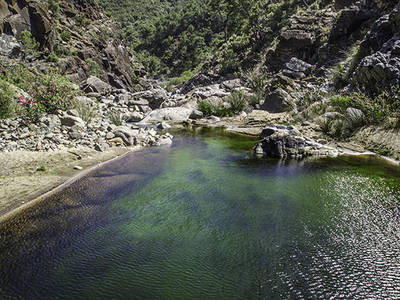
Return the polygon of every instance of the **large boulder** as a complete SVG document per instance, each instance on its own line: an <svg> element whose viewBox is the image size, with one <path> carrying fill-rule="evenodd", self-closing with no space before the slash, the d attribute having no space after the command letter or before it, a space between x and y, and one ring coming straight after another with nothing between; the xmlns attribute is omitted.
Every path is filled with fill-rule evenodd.
<svg viewBox="0 0 400 300"><path fill-rule="evenodd" d="M131 146L137 144L136 137L139 133L139 130L130 128L131 127L123 126L117 126L113 131L114 136L117 137L121 138L126 146Z"/></svg>
<svg viewBox="0 0 400 300"><path fill-rule="evenodd" d="M155 110L148 114L148 115L140 122L145 124L150 123L156 123L164 121L177 122L182 122L188 120L191 115L193 111L194 110L189 108L183 107L177 107L175 108L164 108Z"/></svg>
<svg viewBox="0 0 400 300"><path fill-rule="evenodd" d="M86 85L84 89L86 93L91 93L93 92L102 94L108 92L112 90L112 86L95 76L90 76L86 81Z"/></svg>
<svg viewBox="0 0 400 300"><path fill-rule="evenodd" d="M138 100L143 101L143 100L147 101L151 109L156 109L160 107L163 102L167 100L167 93L165 89L159 88L154 88L156 89L145 90L147 91L138 92L133 94L133 97L137 102Z"/></svg>
<svg viewBox="0 0 400 300"><path fill-rule="evenodd" d="M194 90L193 89L192 96L195 97L203 99L206 99L214 97L218 98L222 98L226 97L230 95L230 93L225 90L222 86L218 84L214 84L214 85L207 86L198 88Z"/></svg>
<svg viewBox="0 0 400 300"><path fill-rule="evenodd" d="M294 126L272 125L263 130L261 136L261 140L254 149L257 154L259 154L275 158L301 158L309 156L337 156L338 152L336 149L323 145L312 140L301 136L299 131Z"/></svg>
<svg viewBox="0 0 400 300"><path fill-rule="evenodd" d="M271 113L279 113L287 111L292 111L297 109L296 104L293 99L286 91L281 88L277 88L276 90L271 93L266 97L265 102L261 105L261 109L267 111Z"/></svg>
<svg viewBox="0 0 400 300"><path fill-rule="evenodd" d="M383 88L398 84L400 80L400 6L396 6L389 14L384 15L375 21L370 30L361 43L358 53L359 64L354 69L352 76L354 84L372 93L376 93Z"/></svg>

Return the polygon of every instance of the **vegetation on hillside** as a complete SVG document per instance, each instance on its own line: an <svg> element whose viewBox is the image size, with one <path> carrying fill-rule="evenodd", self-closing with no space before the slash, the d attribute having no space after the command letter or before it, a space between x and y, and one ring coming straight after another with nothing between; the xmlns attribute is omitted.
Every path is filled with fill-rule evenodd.
<svg viewBox="0 0 400 300"><path fill-rule="evenodd" d="M252 61L252 57L256 56L274 40L281 28L287 25L290 16L304 5L304 1L298 0L195 0L190 1L176 0L163 1L159 0L152 1L134 0L106 0L98 2L118 20L122 23L124 30L123 35L130 43L132 48L151 73L156 74L165 74L172 77L197 68L202 63L208 59L214 58L219 66L219 72L223 74L236 72Z"/></svg>

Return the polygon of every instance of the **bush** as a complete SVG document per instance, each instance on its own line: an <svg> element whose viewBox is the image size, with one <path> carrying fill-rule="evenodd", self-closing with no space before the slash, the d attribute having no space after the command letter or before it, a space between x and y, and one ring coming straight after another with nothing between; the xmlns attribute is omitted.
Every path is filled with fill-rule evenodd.
<svg viewBox="0 0 400 300"><path fill-rule="evenodd" d="M48 55L47 60L48 62L52 62L57 63L59 59L56 53L52 52Z"/></svg>
<svg viewBox="0 0 400 300"><path fill-rule="evenodd" d="M241 113L244 109L246 107L247 103L244 93L241 91L239 92L233 92L228 99L228 103L231 105L230 110L233 114L237 114Z"/></svg>
<svg viewBox="0 0 400 300"><path fill-rule="evenodd" d="M32 96L27 98L20 97L20 105L24 116L31 122L38 122L40 117L44 112L49 113L54 113L58 110L66 110L70 108L72 100L75 94L75 90L73 88L72 83L62 76L58 74L46 74L48 75L38 76L34 84L34 88L29 91Z"/></svg>
<svg viewBox="0 0 400 300"><path fill-rule="evenodd" d="M197 105L198 105L198 109L202 112L204 116L210 116L214 114L215 110L215 106L206 100L203 100L199 101Z"/></svg>
<svg viewBox="0 0 400 300"><path fill-rule="evenodd" d="M64 41L69 42L71 40L72 36L71 32L68 30L63 30L60 35L61 39Z"/></svg>
<svg viewBox="0 0 400 300"><path fill-rule="evenodd" d="M26 49L26 50L28 53L36 56L39 55L39 51L40 43L36 41L36 39L32 36L31 32L25 30L21 32L21 38L22 42Z"/></svg>
<svg viewBox="0 0 400 300"><path fill-rule="evenodd" d="M352 106L354 102L352 98L353 97L348 96L338 95L337 96L331 97L331 104L335 107L339 108L341 112L345 111L347 108Z"/></svg>
<svg viewBox="0 0 400 300"><path fill-rule="evenodd" d="M15 107L14 102L15 93L14 91L6 81L2 80L0 80L0 118L3 119L12 116Z"/></svg>
<svg viewBox="0 0 400 300"><path fill-rule="evenodd" d="M243 111L247 103L246 99L243 92L235 92L230 95L225 103L222 102L218 103L212 103L206 100L202 100L198 102L198 109L202 112L204 116L209 116L213 115L222 117L231 116L238 114Z"/></svg>
<svg viewBox="0 0 400 300"><path fill-rule="evenodd" d="M88 60L87 58L87 64L88 64L90 76L91 75L97 76L97 77L101 75L103 71L99 64L95 61L93 59L89 58Z"/></svg>
<svg viewBox="0 0 400 300"><path fill-rule="evenodd" d="M59 3L55 0L49 0L48 5L49 10L53 12L53 14L57 15L60 9Z"/></svg>

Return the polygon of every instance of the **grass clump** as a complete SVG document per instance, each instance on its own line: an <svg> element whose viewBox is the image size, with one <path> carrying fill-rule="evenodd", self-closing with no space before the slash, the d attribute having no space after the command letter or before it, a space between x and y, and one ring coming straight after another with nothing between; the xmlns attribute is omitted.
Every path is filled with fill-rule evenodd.
<svg viewBox="0 0 400 300"><path fill-rule="evenodd" d="M213 115L221 117L224 117L236 115L243 111L247 104L246 98L243 92L234 92L227 98L226 102L213 103L206 100L202 100L198 102L198 109L202 112L204 116L209 116Z"/></svg>
<svg viewBox="0 0 400 300"><path fill-rule="evenodd" d="M95 106L81 101L77 101L73 103L72 107L77 111L79 116L86 124L90 124L95 117L97 116L97 111L96 113L97 107Z"/></svg>
<svg viewBox="0 0 400 300"><path fill-rule="evenodd" d="M113 110L108 113L108 117L111 123L117 126L122 126L124 124L125 120L123 116L119 111Z"/></svg>
<svg viewBox="0 0 400 300"><path fill-rule="evenodd" d="M39 172L46 172L47 170L45 166L44 165L40 165L42 166L38 167L36 171Z"/></svg>

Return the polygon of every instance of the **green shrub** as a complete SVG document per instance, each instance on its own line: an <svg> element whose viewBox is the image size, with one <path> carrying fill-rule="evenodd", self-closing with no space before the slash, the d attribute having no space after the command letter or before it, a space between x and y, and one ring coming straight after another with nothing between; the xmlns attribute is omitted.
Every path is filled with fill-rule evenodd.
<svg viewBox="0 0 400 300"><path fill-rule="evenodd" d="M247 102L243 92L233 92L227 99L225 105L222 101L219 103L212 103L206 100L202 100L198 102L198 109L202 112L204 116L209 116L213 115L223 117L232 116L238 114L243 111L243 110L247 104Z"/></svg>
<svg viewBox="0 0 400 300"><path fill-rule="evenodd" d="M32 122L38 122L41 116L44 112L49 113L54 113L58 110L66 110L70 108L72 100L76 93L71 82L61 75L52 73L41 76L39 75L33 83L33 87L29 91L32 97L24 98L26 97L20 97L20 104L22 113L25 118Z"/></svg>
<svg viewBox="0 0 400 300"><path fill-rule="evenodd" d="M215 112L215 106L206 100L200 100L202 101L198 101L198 109L202 112L204 116L210 116L214 114Z"/></svg>
<svg viewBox="0 0 400 300"><path fill-rule="evenodd" d="M57 15L59 12L60 8L59 3L55 0L49 0L48 5L49 10L53 12L53 14Z"/></svg>
<svg viewBox="0 0 400 300"><path fill-rule="evenodd" d="M354 103L353 98L350 96L338 95L330 98L331 104L335 107L339 108L342 112L346 110L347 108L352 106Z"/></svg>
<svg viewBox="0 0 400 300"><path fill-rule="evenodd" d="M188 81L196 74L197 70L188 70L184 72L179 76L170 78L167 83L167 87L178 85Z"/></svg>
<svg viewBox="0 0 400 300"><path fill-rule="evenodd" d="M36 39L32 36L31 32L25 30L21 32L21 38L23 45L24 45L27 52L28 53L36 56L39 55L40 52L38 51L40 46L40 43L36 41Z"/></svg>
<svg viewBox="0 0 400 300"><path fill-rule="evenodd" d="M347 77L344 63L338 63L333 70L333 73L332 78L334 86L338 89L343 88L347 83Z"/></svg>
<svg viewBox="0 0 400 300"><path fill-rule="evenodd" d="M237 92L233 92L228 98L228 101L227 101L230 105L230 109L231 113L236 114L238 114L242 112L246 106L247 104L246 98L243 92L241 91Z"/></svg>
<svg viewBox="0 0 400 300"><path fill-rule="evenodd" d="M54 52L52 52L48 55L47 60L48 62L52 62L56 63L60 60L59 59L56 53Z"/></svg>
<svg viewBox="0 0 400 300"><path fill-rule="evenodd" d="M45 166L44 165L40 165L42 166L38 167L36 171L39 172L46 172L47 170Z"/></svg>
<svg viewBox="0 0 400 300"><path fill-rule="evenodd" d="M90 75L99 76L101 75L103 71L101 67L97 62L90 58L86 60L87 64L88 64L89 70Z"/></svg>
<svg viewBox="0 0 400 300"><path fill-rule="evenodd" d="M72 33L68 30L63 30L60 34L61 39L64 41L68 42L70 41L72 37Z"/></svg>
<svg viewBox="0 0 400 300"><path fill-rule="evenodd" d="M14 101L15 93L14 91L6 81L2 80L0 80L0 118L3 119L12 116L15 106Z"/></svg>

